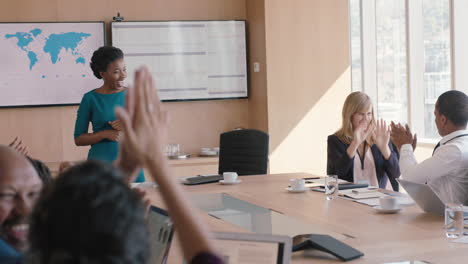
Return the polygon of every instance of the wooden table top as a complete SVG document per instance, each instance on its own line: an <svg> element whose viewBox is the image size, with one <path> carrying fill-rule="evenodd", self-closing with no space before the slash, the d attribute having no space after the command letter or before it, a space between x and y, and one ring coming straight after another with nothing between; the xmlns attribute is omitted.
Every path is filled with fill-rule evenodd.
<svg viewBox="0 0 468 264"><path fill-rule="evenodd" d="M311 177L313 175L296 173L297 174L280 174L245 176L241 176L242 183L235 185L208 184L193 186L185 186L186 191L190 194L225 193L256 205L271 209L316 227L320 230L331 231L341 234L342 241L363 252L364 256L350 263L388 263L414 260L427 261L431 263L466 263L468 258L468 244L451 243L445 236L444 223L443 217L425 213L415 205L403 208L398 214L378 214L372 207L343 199L326 201L325 194L311 191L303 193L289 193L285 190L291 178ZM242 228L207 215L205 212L199 211L213 231L236 232L249 232ZM304 257L303 252L295 252L292 258L292 263L343 263L330 255L318 254L312 257ZM180 263L181 254L176 243L170 254L169 263ZM156 190L148 192L154 204L164 207Z"/></svg>

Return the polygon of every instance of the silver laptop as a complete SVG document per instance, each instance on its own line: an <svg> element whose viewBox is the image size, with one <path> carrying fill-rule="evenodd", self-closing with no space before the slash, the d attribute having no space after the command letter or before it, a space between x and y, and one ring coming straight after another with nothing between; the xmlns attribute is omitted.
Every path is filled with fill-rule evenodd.
<svg viewBox="0 0 468 264"><path fill-rule="evenodd" d="M436 194L429 185L408 181L407 180L397 179L397 180L406 191L408 194L416 203L422 210L428 213L444 216L445 205Z"/></svg>
<svg viewBox="0 0 468 264"><path fill-rule="evenodd" d="M166 263L173 236L174 231L172 222L168 215L166 211L162 209L152 205L149 211L147 220L150 239L150 259L149 263L154 264L164 264Z"/></svg>
<svg viewBox="0 0 468 264"><path fill-rule="evenodd" d="M245 263L268 264L290 264L292 245L292 239L287 236L274 235L250 233L232 233L216 232L214 234L216 239L215 244L218 251L223 256L224 263L229 264L241 264Z"/></svg>

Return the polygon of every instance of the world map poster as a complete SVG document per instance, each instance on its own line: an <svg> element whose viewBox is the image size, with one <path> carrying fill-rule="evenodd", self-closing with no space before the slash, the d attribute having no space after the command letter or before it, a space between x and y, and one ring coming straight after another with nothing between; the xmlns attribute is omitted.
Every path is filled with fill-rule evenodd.
<svg viewBox="0 0 468 264"><path fill-rule="evenodd" d="M102 81L94 77L89 65L90 59L94 50L105 44L104 27L104 22L81 22L79 23L0 23L0 90L2 94L0 98L0 107L13 106L55 105L78 104L85 92L100 87Z"/></svg>

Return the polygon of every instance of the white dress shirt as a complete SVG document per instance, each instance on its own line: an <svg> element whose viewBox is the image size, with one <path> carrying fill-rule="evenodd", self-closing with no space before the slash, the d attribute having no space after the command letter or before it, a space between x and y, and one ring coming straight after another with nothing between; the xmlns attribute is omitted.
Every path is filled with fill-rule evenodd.
<svg viewBox="0 0 468 264"><path fill-rule="evenodd" d="M418 165L411 144L406 144L401 147L399 164L402 178L419 183L427 183L437 194L444 203L449 203L451 202L467 204L468 200L468 130L458 130L443 137L440 142L440 146L436 149L432 157L425 160Z"/></svg>

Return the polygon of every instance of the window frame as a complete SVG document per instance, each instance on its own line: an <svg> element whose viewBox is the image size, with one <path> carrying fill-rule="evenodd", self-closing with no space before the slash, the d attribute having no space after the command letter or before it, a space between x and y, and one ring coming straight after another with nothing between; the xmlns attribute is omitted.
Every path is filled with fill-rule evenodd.
<svg viewBox="0 0 468 264"><path fill-rule="evenodd" d="M408 123L414 132L420 132L417 134L424 134L425 100L424 71L425 68L423 43L423 0L405 0L407 78L407 117ZM362 91L369 95L374 102L378 102L377 77L376 22L376 4L375 0L359 0L360 7L361 65L361 87L353 87L352 65L350 65L352 91ZM468 49L463 47L468 47L468 32L462 26L468 24L468 1L464 0L449 0L450 50L450 63L451 85L450 89L457 89L468 93ZM351 12L349 12L349 21L350 29L349 33L350 53L350 62L352 62L351 33ZM435 143L439 140L435 138L421 138L417 139L422 143ZM375 107L377 116L379 116L378 107ZM347 2L351 11L351 0Z"/></svg>

